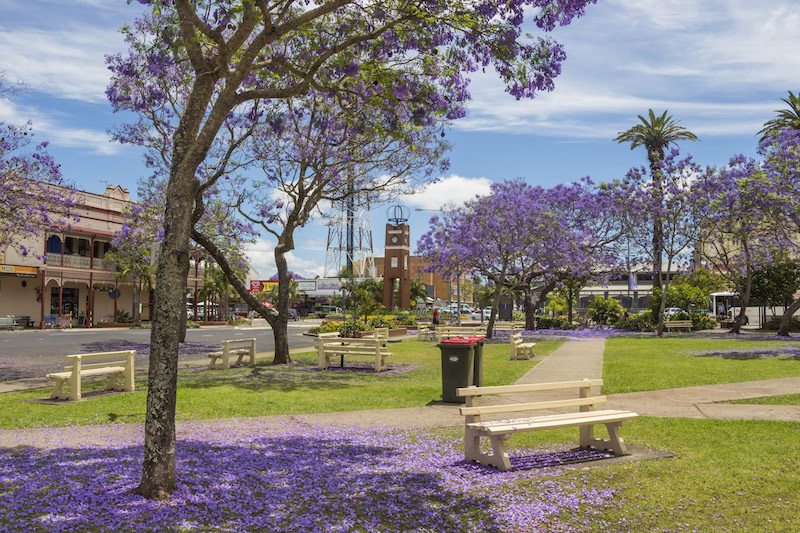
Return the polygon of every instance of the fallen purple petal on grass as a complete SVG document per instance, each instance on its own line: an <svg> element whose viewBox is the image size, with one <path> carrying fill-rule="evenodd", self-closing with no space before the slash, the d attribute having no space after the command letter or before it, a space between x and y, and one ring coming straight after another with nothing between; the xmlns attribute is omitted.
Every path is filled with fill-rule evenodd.
<svg viewBox="0 0 800 533"><path fill-rule="evenodd" d="M243 420L235 428L202 427L189 430L177 447L178 489L167 503L151 501L130 494L141 478L142 443L120 436L100 447L0 449L0 531L115 531L314 531L525 532L578 530L592 518L580 510L586 504L598 509L614 504L613 492L587 489L580 478L556 478L558 464L601 457L597 453L577 450L532 456L529 450L519 451L512 459L513 470L506 472L464 461L460 439L429 433L304 425L288 428ZM44 433L43 438L59 438L56 428Z"/></svg>

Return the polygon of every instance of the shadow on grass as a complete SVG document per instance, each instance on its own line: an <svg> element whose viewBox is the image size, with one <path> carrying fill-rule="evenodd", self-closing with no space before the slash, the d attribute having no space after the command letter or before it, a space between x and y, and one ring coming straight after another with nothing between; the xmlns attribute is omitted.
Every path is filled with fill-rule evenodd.
<svg viewBox="0 0 800 533"><path fill-rule="evenodd" d="M295 361L289 365L274 365L264 362L252 367L243 366L217 370L210 370L206 367L181 370L179 377L179 387L193 389L225 386L254 391L262 391L275 390L285 392L299 390L308 390L341 389L371 383L384 383L420 367L411 365L390 365L387 371L375 372L373 366L349 363L343 368L338 367L320 370L316 364L305 361Z"/></svg>
<svg viewBox="0 0 800 533"><path fill-rule="evenodd" d="M0 522L7 530L30 531L282 531L469 531L482 532L507 531L502 520L492 511L492 495L469 495L464 487L450 486L417 454L401 454L378 434L355 440L340 430L304 429L298 434L267 436L241 440L220 438L179 442L176 455L179 485L170 502L152 502L129 493L139 483L142 446L128 444L115 448L67 448L45 451L32 448L0 450Z"/></svg>

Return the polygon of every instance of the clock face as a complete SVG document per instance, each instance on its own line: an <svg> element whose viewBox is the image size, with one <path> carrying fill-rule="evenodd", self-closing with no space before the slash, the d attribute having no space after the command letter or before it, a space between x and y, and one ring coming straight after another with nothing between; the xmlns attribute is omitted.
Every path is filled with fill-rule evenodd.
<svg viewBox="0 0 800 533"><path fill-rule="evenodd" d="M395 236L394 235L391 239L391 242L396 244L398 242L398 238Z"/></svg>

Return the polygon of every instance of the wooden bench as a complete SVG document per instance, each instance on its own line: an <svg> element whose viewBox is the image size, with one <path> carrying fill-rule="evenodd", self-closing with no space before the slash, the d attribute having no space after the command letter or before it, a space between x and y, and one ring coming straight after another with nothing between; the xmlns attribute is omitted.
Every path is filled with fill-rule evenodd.
<svg viewBox="0 0 800 533"><path fill-rule="evenodd" d="M365 332L360 338L368 338L375 339L375 338L379 339L388 340L389 338L389 327L383 328L377 328L373 331L369 332Z"/></svg>
<svg viewBox="0 0 800 533"><path fill-rule="evenodd" d="M65 367L65 371L47 374L48 378L52 379L55 383L54 389L50 399L81 400L81 380L83 376L110 375L107 389L121 391L134 391L134 350L123 351L68 355L67 359L71 364ZM70 388L68 392L64 392L63 386L66 382ZM101 360L103 362L87 362Z"/></svg>
<svg viewBox="0 0 800 533"><path fill-rule="evenodd" d="M465 460L494 466L504 472L511 468L505 442L513 433L579 426L579 443L581 447L593 447L612 450L616 455L628 455L627 448L618 431L623 422L638 417L636 413L630 411L610 410L595 410L596 405L606 401L605 396L591 396L591 387L602 387L602 379L586 379L573 381L517 385L482 387L471 386L457 389L457 396L466 397L466 406L459 410L465 418ZM531 402L519 402L479 407L480 396L572 389L579 389L579 397L573 399ZM482 416L564 408L579 407L579 412L551 414L512 419L482 420ZM598 424L605 424L610 439L599 439L594 436L594 427ZM492 455L481 452L480 437L489 437L493 451Z"/></svg>
<svg viewBox="0 0 800 533"><path fill-rule="evenodd" d="M330 368L330 356L341 356L341 366L344 367L344 356L367 356L374 357L376 372L386 370L386 358L392 355L386 347L387 340L379 338L342 338L335 334L319 334L318 341L318 360L320 369Z"/></svg>
<svg viewBox="0 0 800 533"><path fill-rule="evenodd" d="M256 338L246 339L224 340L220 341L222 347L221 351L209 353L208 356L211 359L209 365L209 369L225 369L230 368L231 356L235 355L238 356L236 364L241 365L245 356L249 356L249 366L255 366ZM241 344L245 347L232 349L230 345L238 345ZM221 362L217 365L217 359Z"/></svg>
<svg viewBox="0 0 800 533"><path fill-rule="evenodd" d="M3 317L0 317L0 328L11 330L21 329L17 322L16 317L12 316L7 316Z"/></svg>
<svg viewBox="0 0 800 533"><path fill-rule="evenodd" d="M535 356L533 349L536 343L528 342L524 342L521 333L516 333L510 337L510 360L526 360Z"/></svg>
<svg viewBox="0 0 800 533"><path fill-rule="evenodd" d="M664 322L664 325L667 330L668 331L685 329L687 332L692 330L692 320L669 320Z"/></svg>
<svg viewBox="0 0 800 533"><path fill-rule="evenodd" d="M436 336L438 341L458 336L471 335L486 335L486 328L481 326L437 326L436 331Z"/></svg>
<svg viewBox="0 0 800 533"><path fill-rule="evenodd" d="M437 341L436 330L437 326L424 324L419 324L417 327L417 340L424 341Z"/></svg>
<svg viewBox="0 0 800 533"><path fill-rule="evenodd" d="M524 322L504 322L496 321L493 327L493 332L509 332L509 334L514 334L519 332L525 329L524 326L525 326Z"/></svg>

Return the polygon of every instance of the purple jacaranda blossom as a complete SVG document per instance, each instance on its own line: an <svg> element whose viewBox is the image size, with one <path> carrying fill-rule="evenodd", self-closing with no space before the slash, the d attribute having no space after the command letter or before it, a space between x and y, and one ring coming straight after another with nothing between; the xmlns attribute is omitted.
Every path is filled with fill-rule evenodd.
<svg viewBox="0 0 800 533"><path fill-rule="evenodd" d="M512 451L512 471L506 472L464 461L461 438L436 433L294 424L289 427L242 420L237 424L187 426L176 454L181 481L170 502L152 502L129 493L138 481L141 444L122 430L99 446L64 447L58 443L62 429L41 430L39 446L0 450L0 531L91 531L95 532L142 531L336 531L503 532L507 531L536 532L589 523L592 518L580 509L590 503L596 511L615 503L613 491L585 486L580 477L560 478L560 466L606 458L608 454L595 450L546 449Z"/></svg>

